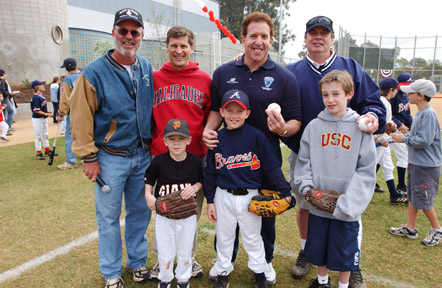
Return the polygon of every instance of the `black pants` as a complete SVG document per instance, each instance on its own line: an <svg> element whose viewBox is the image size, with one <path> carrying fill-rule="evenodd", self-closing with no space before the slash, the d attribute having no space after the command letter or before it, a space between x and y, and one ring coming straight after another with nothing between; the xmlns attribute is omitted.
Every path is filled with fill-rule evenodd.
<svg viewBox="0 0 442 288"><path fill-rule="evenodd" d="M58 123L57 119L56 121L56 116L58 111L59 103L57 102L52 102L53 108L53 123Z"/></svg>

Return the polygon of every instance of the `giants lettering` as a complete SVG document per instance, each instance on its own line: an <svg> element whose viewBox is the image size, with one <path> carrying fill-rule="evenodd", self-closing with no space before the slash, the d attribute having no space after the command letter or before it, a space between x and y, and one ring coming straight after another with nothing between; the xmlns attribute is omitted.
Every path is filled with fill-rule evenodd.
<svg viewBox="0 0 442 288"><path fill-rule="evenodd" d="M348 150L350 149L351 137L347 135L343 135L340 133L333 132L335 133L326 133L321 135L321 146L324 147L331 145L332 146L340 146L345 149Z"/></svg>
<svg viewBox="0 0 442 288"><path fill-rule="evenodd" d="M153 102L153 106L156 107L164 101L171 100L183 100L191 102L201 108L202 108L204 100L204 93L190 86L175 84L176 85L165 86L160 88L154 92Z"/></svg>
<svg viewBox="0 0 442 288"><path fill-rule="evenodd" d="M187 183L183 184L174 184L170 185L170 184L160 186L159 193L160 196L164 196L171 193L184 189L187 187L191 186L191 184L190 183Z"/></svg>

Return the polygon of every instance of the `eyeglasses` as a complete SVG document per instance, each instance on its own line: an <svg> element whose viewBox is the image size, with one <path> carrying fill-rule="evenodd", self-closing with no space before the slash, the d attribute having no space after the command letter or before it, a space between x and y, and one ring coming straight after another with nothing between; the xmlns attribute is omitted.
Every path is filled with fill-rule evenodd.
<svg viewBox="0 0 442 288"><path fill-rule="evenodd" d="M142 33L136 30L131 30L129 31L128 29L124 28L118 28L115 30L117 30L119 35L124 36L126 36L130 31L130 33L133 38L137 38L140 37L141 34Z"/></svg>

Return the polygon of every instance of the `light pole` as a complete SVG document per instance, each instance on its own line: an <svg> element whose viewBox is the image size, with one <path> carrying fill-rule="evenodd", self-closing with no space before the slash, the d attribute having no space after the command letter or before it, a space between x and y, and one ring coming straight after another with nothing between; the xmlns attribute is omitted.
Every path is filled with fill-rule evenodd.
<svg viewBox="0 0 442 288"><path fill-rule="evenodd" d="M279 15L280 13L279 26L279 33L278 54L278 58L280 65L281 63L281 57L282 39L282 31L283 9L283 0L280 0L280 8Z"/></svg>

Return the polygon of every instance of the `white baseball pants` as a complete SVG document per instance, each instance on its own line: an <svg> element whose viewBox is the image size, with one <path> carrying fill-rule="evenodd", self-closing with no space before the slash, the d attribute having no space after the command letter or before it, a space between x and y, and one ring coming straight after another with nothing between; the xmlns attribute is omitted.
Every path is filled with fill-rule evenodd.
<svg viewBox="0 0 442 288"><path fill-rule="evenodd" d="M0 124L0 129L1 133L0 136L2 137L6 137L6 135L8 131L9 127L7 123L5 121L1 121ZM2 113L1 111L0 113Z"/></svg>
<svg viewBox="0 0 442 288"><path fill-rule="evenodd" d="M248 194L243 196L235 195L217 187L214 202L216 210L217 220L215 224L217 241L216 243L217 259L214 268L218 275L224 272L230 274L233 270L233 266L231 262L237 225L239 223L240 232L243 246L249 257L248 266L254 273L262 273L268 269L268 265L265 258L264 245L260 234L261 230L261 217L254 214L248 211L248 207L252 197L258 195L258 189L248 189Z"/></svg>
<svg viewBox="0 0 442 288"><path fill-rule="evenodd" d="M44 148L48 148L49 147L48 134L48 123L47 118L32 118L33 127L34 129L34 133L35 147L36 151L41 151L41 145L40 138L43 143Z"/></svg>
<svg viewBox="0 0 442 288"><path fill-rule="evenodd" d="M376 147L377 157L377 163L382 166L382 170L384 177L384 179L386 182L390 180L394 179L393 173L394 169L394 166L392 161L391 156L390 148L388 147L378 146L380 147Z"/></svg>
<svg viewBox="0 0 442 288"><path fill-rule="evenodd" d="M394 153L397 159L397 161L396 165L399 167L403 168L407 168L408 166L408 149L406 144L404 143L394 143L390 144L391 149Z"/></svg>
<svg viewBox="0 0 442 288"><path fill-rule="evenodd" d="M159 279L164 282L169 282L173 280L174 276L173 270L175 255L177 259L177 265L175 271L175 277L178 282L186 282L191 278L192 268L192 248L194 240L197 221L197 216L193 215L187 218L178 220L172 219L156 214L155 233L157 243L158 257L158 261L160 270L159 275Z"/></svg>

